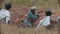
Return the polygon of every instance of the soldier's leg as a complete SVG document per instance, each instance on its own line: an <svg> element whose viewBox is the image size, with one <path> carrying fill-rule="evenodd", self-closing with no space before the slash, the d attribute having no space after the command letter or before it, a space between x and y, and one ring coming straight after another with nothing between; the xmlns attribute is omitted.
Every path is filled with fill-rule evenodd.
<svg viewBox="0 0 60 34"><path fill-rule="evenodd" d="M27 26L32 26L32 23L27 19L23 21L25 22L23 24Z"/></svg>

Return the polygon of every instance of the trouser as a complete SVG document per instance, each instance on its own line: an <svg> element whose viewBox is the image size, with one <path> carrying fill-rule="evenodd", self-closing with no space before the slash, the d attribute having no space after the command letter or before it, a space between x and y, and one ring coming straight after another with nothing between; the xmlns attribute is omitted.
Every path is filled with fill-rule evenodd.
<svg viewBox="0 0 60 34"><path fill-rule="evenodd" d="M27 19L23 21L25 22L23 24L27 26L32 26L32 23Z"/></svg>

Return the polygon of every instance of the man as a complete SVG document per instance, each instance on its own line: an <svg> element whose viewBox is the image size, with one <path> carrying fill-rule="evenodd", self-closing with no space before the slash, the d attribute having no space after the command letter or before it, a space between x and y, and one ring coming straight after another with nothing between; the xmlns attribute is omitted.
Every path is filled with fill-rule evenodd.
<svg viewBox="0 0 60 34"><path fill-rule="evenodd" d="M35 29L36 31L40 25L40 27L45 26L46 27L50 25L50 17L52 14L50 10L48 9L45 10L46 17L39 21L39 23Z"/></svg>
<svg viewBox="0 0 60 34"><path fill-rule="evenodd" d="M7 25L10 19L10 14L9 9L11 9L11 3L6 3L5 5L5 9L1 9L0 12L0 20L5 19L6 23Z"/></svg>
<svg viewBox="0 0 60 34"><path fill-rule="evenodd" d="M27 17L24 21L24 25L29 26L33 26L33 21L37 19L38 19L39 15L37 14L35 14L36 6L31 7L31 10L30 10Z"/></svg>

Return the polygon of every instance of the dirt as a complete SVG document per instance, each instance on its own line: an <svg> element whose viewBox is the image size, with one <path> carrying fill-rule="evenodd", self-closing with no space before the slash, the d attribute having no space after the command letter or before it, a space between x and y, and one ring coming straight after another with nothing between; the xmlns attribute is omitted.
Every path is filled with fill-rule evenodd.
<svg viewBox="0 0 60 34"><path fill-rule="evenodd" d="M34 27L26 27L22 25L22 22L23 20L26 19L28 12L31 6L33 5L31 3L28 3L28 4L27 3L25 5L23 3L19 2L17 0L14 0L12 1L12 0L9 0L12 3L12 7L10 11L11 14L11 20L9 24L5 24L5 22L2 21L0 25L1 27L0 27L1 29L0 29L0 32L1 34L60 34L59 31L60 31L60 27L59 24L60 22L59 23L51 22L52 23L55 23L51 26L52 28L51 29L46 29L45 27L38 28L38 30L35 31L34 29ZM48 1L47 4L44 3L44 4L41 5L38 3L38 4L36 4L38 8L37 8L36 12L40 12L41 14L41 16L36 21L34 21L34 26L36 26L42 18L44 18L45 15L44 9L49 8L52 10L53 13L51 17L53 20L56 16L60 16L60 13L58 12L55 4L52 4L50 1L49 3L51 3L51 4L48 4ZM4 1L8 2L8 0L4 0ZM54 0L54 1L56 1ZM26 6L26 5L28 5ZM51 7L51 6L53 6ZM43 7L41 8L41 7ZM15 2L14 1L15 1ZM55 3L55 2L54 2ZM29 5L30 4L30 5ZM39 5L39 6L38 5ZM55 9L56 9L56 10ZM52 26L53 26L53 27Z"/></svg>
<svg viewBox="0 0 60 34"><path fill-rule="evenodd" d="M11 20L9 24L5 24L5 23L4 21L1 25L1 33L4 34L46 34L44 33L49 34L58 34L59 33L58 30L58 25L57 27L58 23L55 27L55 23L52 28L52 26L51 25L52 29L46 30L46 28L44 27L38 28L38 30L36 31L34 31L34 27L26 27L22 25L23 23L21 22L25 19L26 19L28 12L30 8L22 7L19 8L11 8L10 12L11 14ZM36 11L36 12L40 12L41 14L41 16L35 21L34 22L34 26L36 26L43 17L44 19L45 13L43 9L39 9L37 10ZM55 16L60 16L60 14L53 12L52 16L50 17L55 18ZM53 22L52 21L52 23L53 23Z"/></svg>
<svg viewBox="0 0 60 34"><path fill-rule="evenodd" d="M46 28L45 27L38 28L38 30L36 31L34 30L34 27L24 27L24 26L22 26L22 20L24 20L25 19L28 12L28 9L25 10L24 8L18 8L17 10L16 8L13 8L10 11L11 12L11 20L9 24L4 24L4 23L1 24L1 32L2 34L45 34L46 33L46 34L58 34L58 26L57 25L55 26L55 24L53 25L53 27L51 25L52 29L46 30ZM38 19L34 23L35 27L39 22L45 16L44 11L40 13L42 13L38 20ZM55 16L60 16L59 14L53 13L52 18L54 18ZM40 12L40 11L39 11ZM44 15L44 16L43 16ZM53 23L53 22L52 22ZM56 23L57 24L57 23Z"/></svg>

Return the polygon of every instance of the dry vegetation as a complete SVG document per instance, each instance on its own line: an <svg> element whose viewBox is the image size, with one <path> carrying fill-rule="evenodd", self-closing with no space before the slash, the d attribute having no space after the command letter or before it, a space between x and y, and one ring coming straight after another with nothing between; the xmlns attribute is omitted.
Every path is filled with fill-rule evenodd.
<svg viewBox="0 0 60 34"><path fill-rule="evenodd" d="M31 8L29 7L36 5L37 7L37 12L40 12L42 10L47 9L45 8L50 8L53 13L53 17L58 16L60 16L59 12L60 13L58 10L57 5L58 7L57 0L4 0L5 2L3 4L6 2L11 2L12 4L12 9L10 11L12 17L11 18L11 22L8 24L1 23L0 27L1 25L0 33L3 34L60 34L58 31L59 31L58 28L57 24L58 25L57 23L54 27L55 28L53 28L50 30L46 30L46 28L44 27L38 28L37 32L36 30L35 32L33 27L22 27L21 23L22 25L22 20L24 20L25 19L29 9ZM41 17L36 21L36 24L34 21L35 25L38 24L39 20L43 18L43 14L45 17L44 12L41 12L42 13Z"/></svg>

